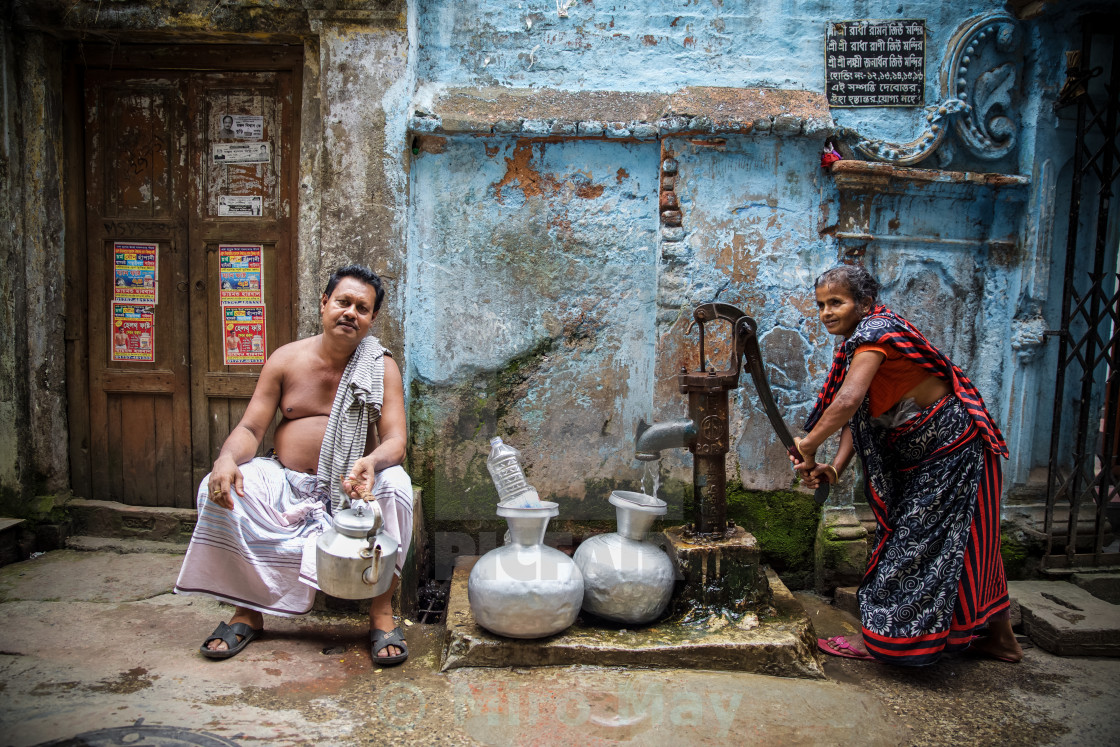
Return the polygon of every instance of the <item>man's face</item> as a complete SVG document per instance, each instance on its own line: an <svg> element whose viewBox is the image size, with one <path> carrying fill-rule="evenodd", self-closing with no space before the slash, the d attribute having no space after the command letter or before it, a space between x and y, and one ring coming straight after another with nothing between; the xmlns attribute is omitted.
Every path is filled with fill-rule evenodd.
<svg viewBox="0 0 1120 747"><path fill-rule="evenodd" d="M346 338L354 338L355 344L365 337L377 314L372 310L376 299L376 292L372 286L355 278L343 276L329 297L324 294L321 299L321 317L324 333L329 336L337 335Z"/></svg>

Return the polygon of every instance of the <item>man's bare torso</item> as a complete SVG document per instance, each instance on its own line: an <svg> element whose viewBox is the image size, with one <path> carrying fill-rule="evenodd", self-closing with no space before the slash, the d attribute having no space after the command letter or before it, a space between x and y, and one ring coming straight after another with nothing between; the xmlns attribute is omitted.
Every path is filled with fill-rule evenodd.
<svg viewBox="0 0 1120 747"><path fill-rule="evenodd" d="M279 406L282 418L275 431L274 448L281 463L289 469L310 473L317 472L318 460L330 412L343 370L330 365L315 353L316 336L291 343L291 357L283 369L281 394Z"/></svg>

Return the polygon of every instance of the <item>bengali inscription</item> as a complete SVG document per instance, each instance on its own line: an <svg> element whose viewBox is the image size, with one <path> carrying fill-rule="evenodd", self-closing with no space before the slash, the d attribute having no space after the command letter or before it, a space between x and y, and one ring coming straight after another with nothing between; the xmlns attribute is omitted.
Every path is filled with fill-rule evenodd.
<svg viewBox="0 0 1120 747"><path fill-rule="evenodd" d="M826 96L831 107L917 107L923 104L925 77L925 20L858 20L829 23L825 43Z"/></svg>

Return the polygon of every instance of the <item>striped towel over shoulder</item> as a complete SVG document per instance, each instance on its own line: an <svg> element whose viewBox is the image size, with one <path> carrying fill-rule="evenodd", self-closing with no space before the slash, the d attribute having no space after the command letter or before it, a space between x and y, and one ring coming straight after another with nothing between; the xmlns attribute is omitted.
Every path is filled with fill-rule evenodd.
<svg viewBox="0 0 1120 747"><path fill-rule="evenodd" d="M318 479L319 485L329 492L333 511L348 505L348 498L343 495L340 480L343 475L349 473L355 461L365 454L368 426L380 418L384 392L384 357L387 353L376 337L366 337L352 355L343 373L332 406L319 458Z"/></svg>

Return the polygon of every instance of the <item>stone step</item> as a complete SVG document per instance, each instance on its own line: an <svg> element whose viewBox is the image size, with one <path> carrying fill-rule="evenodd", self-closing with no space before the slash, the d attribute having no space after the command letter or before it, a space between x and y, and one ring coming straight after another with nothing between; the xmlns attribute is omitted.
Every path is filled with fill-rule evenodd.
<svg viewBox="0 0 1120 747"><path fill-rule="evenodd" d="M1021 503L1005 505L1002 513L1004 521L1013 521L1042 535L1045 525L1046 503ZM1087 504L1080 507L1076 531L1080 542L1089 537L1096 537L1096 506ZM1056 505L1053 512L1052 527L1055 539L1064 542L1067 534L1070 510L1068 505ZM1106 516L1105 521L1106 545L1110 543L1113 531Z"/></svg>
<svg viewBox="0 0 1120 747"><path fill-rule="evenodd" d="M644 667L741 671L785 677L821 678L825 675L816 650L816 635L805 611L773 571L766 570L776 616L753 620L753 627L689 625L665 621L628 629L589 624L582 616L570 628L554 636L540 639L512 639L490 633L475 622L468 600L467 585L474 558L460 557L453 573L446 618L448 634L440 670L444 671L461 667L601 666Z"/></svg>
<svg viewBox="0 0 1120 747"><path fill-rule="evenodd" d="M1100 573L1085 572L1081 573L1074 573L1070 579L1075 585L1084 589L1096 597L1112 604L1120 605L1120 573Z"/></svg>
<svg viewBox="0 0 1120 747"><path fill-rule="evenodd" d="M0 566L20 561L22 553L20 545L21 525L25 523L23 519L0 517Z"/></svg>
<svg viewBox="0 0 1120 747"><path fill-rule="evenodd" d="M858 598L858 586L850 586L848 587L836 587L834 594L834 605L839 609L850 614L859 620L860 614Z"/></svg>
<svg viewBox="0 0 1120 747"><path fill-rule="evenodd" d="M1041 540L1046 539L1044 535L1046 503L1010 503L1003 506L1002 519L1006 522L1013 522L1033 536ZM1082 506L1079 513L1076 531L1078 547L1090 547L1095 542L1096 532L1096 519L1093 506ZM1059 548L1065 545L1070 512L1068 506L1056 506L1053 515L1053 534L1054 542ZM873 542L876 528L876 521L871 508L867 503L855 503L854 508L856 516L868 533L868 543ZM1105 523L1104 546L1108 546L1116 539L1116 532L1106 517Z"/></svg>
<svg viewBox="0 0 1120 747"><path fill-rule="evenodd" d="M1018 603L1021 612L1024 632L1040 647L1056 655L1120 656L1120 605L1111 604L1094 596L1084 589L1065 581L1016 581L1009 583L1009 593Z"/></svg>
<svg viewBox="0 0 1120 747"><path fill-rule="evenodd" d="M182 543L130 538L110 537L101 537L77 535L67 538L65 547L78 551L94 552L103 551L115 552L120 554L139 553L184 554L188 545Z"/></svg>
<svg viewBox="0 0 1120 747"><path fill-rule="evenodd" d="M90 537L112 537L175 543L187 545L198 516L195 509L133 506L111 501L73 499L65 505L72 519L74 535Z"/></svg>

